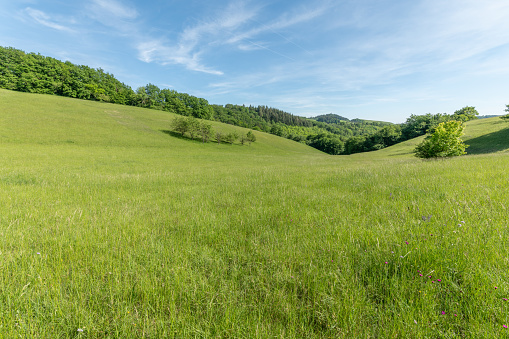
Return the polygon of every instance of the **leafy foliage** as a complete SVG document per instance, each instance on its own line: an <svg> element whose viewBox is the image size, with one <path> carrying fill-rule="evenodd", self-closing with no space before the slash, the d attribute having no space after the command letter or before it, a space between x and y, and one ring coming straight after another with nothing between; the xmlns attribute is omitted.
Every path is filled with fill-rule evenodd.
<svg viewBox="0 0 509 339"><path fill-rule="evenodd" d="M479 114L475 108L476 107L467 106L459 110L455 111L451 118L454 120L456 120L464 122L469 121L475 119L477 119Z"/></svg>
<svg viewBox="0 0 509 339"><path fill-rule="evenodd" d="M440 123L434 130L432 134L425 138L423 142L416 147L415 151L415 155L420 158L432 158L445 157L458 156L466 153L465 148L467 147L461 139L464 127L461 121L450 120L452 121Z"/></svg>
<svg viewBox="0 0 509 339"><path fill-rule="evenodd" d="M317 121L326 123L331 124L337 124L342 122L343 121L349 121L349 119L335 114L329 113L330 114L320 115L310 119L312 119Z"/></svg>

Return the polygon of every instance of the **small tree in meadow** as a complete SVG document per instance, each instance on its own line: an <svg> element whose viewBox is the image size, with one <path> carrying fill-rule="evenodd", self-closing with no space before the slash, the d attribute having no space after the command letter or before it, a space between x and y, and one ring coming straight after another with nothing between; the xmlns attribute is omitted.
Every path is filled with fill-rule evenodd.
<svg viewBox="0 0 509 339"><path fill-rule="evenodd" d="M201 136L203 143L208 142L212 135L213 134L212 127L209 123L208 125L205 121L202 121L199 125L199 135Z"/></svg>
<svg viewBox="0 0 509 339"><path fill-rule="evenodd" d="M222 140L223 136L223 133L220 131L216 131L215 136L215 138L218 144L220 144Z"/></svg>
<svg viewBox="0 0 509 339"><path fill-rule="evenodd" d="M457 156L467 153L465 151L467 146L461 139L464 127L461 121L450 120L452 121L440 123L434 130L431 135L427 136L422 143L418 144L414 151L416 157L423 158L433 158Z"/></svg>
<svg viewBox="0 0 509 339"><path fill-rule="evenodd" d="M225 137L226 142L233 144L239 137L238 133L236 132L230 132L232 133L228 133Z"/></svg>
<svg viewBox="0 0 509 339"><path fill-rule="evenodd" d="M184 135L189 129L188 119L186 117L182 116L177 116L173 119L172 124L172 128L177 132L182 134L183 137Z"/></svg>
<svg viewBox="0 0 509 339"><path fill-rule="evenodd" d="M254 142L256 141L256 137L252 131L248 131L246 137L246 138L249 143Z"/></svg>
<svg viewBox="0 0 509 339"><path fill-rule="evenodd" d="M188 120L188 132L192 140L194 140L194 138L198 133L199 135L200 127L200 122L194 117L189 117Z"/></svg>

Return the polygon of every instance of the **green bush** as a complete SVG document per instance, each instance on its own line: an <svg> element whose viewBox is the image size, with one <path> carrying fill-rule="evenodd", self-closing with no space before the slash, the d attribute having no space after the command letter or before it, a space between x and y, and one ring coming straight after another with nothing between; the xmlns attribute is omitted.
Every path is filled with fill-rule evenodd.
<svg viewBox="0 0 509 339"><path fill-rule="evenodd" d="M462 141L461 137L464 133L463 132L464 127L461 121L450 120L450 121L440 123L434 130L432 134L426 137L423 142L418 145L417 146L414 151L416 156L420 158L432 158L458 156L466 153L465 150L468 146Z"/></svg>

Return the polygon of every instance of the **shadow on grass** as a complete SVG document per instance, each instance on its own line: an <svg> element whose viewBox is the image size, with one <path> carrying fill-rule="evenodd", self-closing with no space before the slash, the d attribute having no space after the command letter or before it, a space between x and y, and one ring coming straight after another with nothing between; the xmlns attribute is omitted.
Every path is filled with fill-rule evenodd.
<svg viewBox="0 0 509 339"><path fill-rule="evenodd" d="M466 150L468 154L483 154L492 153L509 149L509 127L502 130L465 141L469 146Z"/></svg>
<svg viewBox="0 0 509 339"><path fill-rule="evenodd" d="M173 137L179 138L180 139L191 140L191 139L187 137L182 135L182 134L172 131L168 130L159 130L162 132Z"/></svg>
<svg viewBox="0 0 509 339"><path fill-rule="evenodd" d="M197 143L203 143L203 141L199 138L201 137L196 137L194 140L190 138L189 137L173 131L169 130L159 130L162 132L170 136L180 139L189 141L193 141ZM222 141L221 140L221 144L227 144L233 146L238 146L236 143L232 144ZM211 139L206 143L216 143L217 145L217 141L215 139Z"/></svg>

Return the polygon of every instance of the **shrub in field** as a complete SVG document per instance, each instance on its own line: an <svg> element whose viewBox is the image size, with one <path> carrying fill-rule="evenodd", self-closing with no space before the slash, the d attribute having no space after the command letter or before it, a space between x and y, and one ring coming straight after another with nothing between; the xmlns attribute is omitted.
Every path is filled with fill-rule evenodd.
<svg viewBox="0 0 509 339"><path fill-rule="evenodd" d="M172 122L172 128L177 132L182 134L182 136L189 130L189 126L187 117L182 116L178 116L174 118Z"/></svg>
<svg viewBox="0 0 509 339"><path fill-rule="evenodd" d="M238 139L239 139L239 135L235 132L231 132L233 133L229 133L225 136L224 137L225 142L232 144Z"/></svg>
<svg viewBox="0 0 509 339"><path fill-rule="evenodd" d="M254 142L256 141L256 137L252 131L248 131L246 137L246 139L249 143Z"/></svg>
<svg viewBox="0 0 509 339"><path fill-rule="evenodd" d="M202 140L204 143L209 141L213 134L213 131L212 126L204 121L201 121L199 125L199 135L201 136Z"/></svg>
<svg viewBox="0 0 509 339"><path fill-rule="evenodd" d="M469 147L462 141L461 137L464 133L463 132L464 127L461 121L451 120L453 121L442 122L435 128L431 135L427 136L424 141L417 146L414 151L416 156L420 158L432 158L445 157L458 156L466 153L464 148Z"/></svg>

